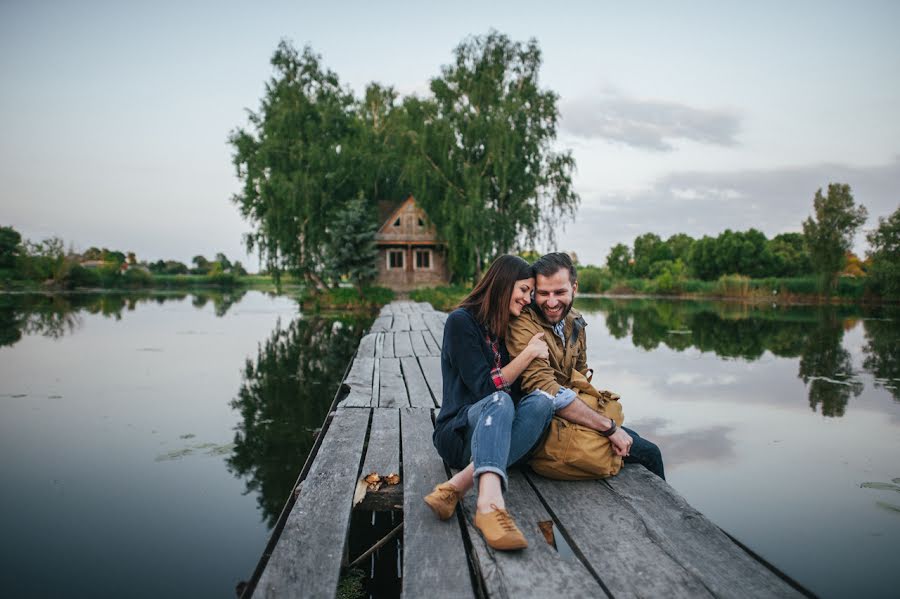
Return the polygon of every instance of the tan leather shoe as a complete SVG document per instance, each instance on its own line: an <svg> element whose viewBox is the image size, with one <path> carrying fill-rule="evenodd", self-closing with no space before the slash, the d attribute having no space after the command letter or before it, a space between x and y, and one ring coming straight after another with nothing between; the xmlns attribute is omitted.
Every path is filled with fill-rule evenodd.
<svg viewBox="0 0 900 599"><path fill-rule="evenodd" d="M430 494L424 497L424 500L440 520L447 520L452 516L461 497L460 493L449 481L436 486Z"/></svg>
<svg viewBox="0 0 900 599"><path fill-rule="evenodd" d="M513 519L507 511L491 504L493 511L486 513L476 512L474 524L481 532L485 540L490 547L500 550L513 550L526 548L528 544L523 534L517 527Z"/></svg>

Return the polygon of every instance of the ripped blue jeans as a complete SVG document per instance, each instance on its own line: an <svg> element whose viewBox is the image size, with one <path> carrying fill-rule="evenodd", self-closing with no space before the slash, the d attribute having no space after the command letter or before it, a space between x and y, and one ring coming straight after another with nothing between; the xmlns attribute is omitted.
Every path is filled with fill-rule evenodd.
<svg viewBox="0 0 900 599"><path fill-rule="evenodd" d="M465 433L466 461L474 461L476 490L479 476L485 472L494 472L501 477L504 491L507 486L507 468L525 458L543 437L554 413L553 399L540 391L525 395L516 406L507 392L498 391L480 400L467 410L468 424Z"/></svg>

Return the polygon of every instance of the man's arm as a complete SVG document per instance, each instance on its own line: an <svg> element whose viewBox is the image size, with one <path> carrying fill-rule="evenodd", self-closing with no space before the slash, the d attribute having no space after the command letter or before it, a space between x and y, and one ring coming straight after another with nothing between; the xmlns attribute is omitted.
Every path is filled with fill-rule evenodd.
<svg viewBox="0 0 900 599"><path fill-rule="evenodd" d="M585 426L600 432L606 432L612 425L612 420L596 412L576 397L569 405L558 410L555 415L573 423ZM616 454L622 456L628 456L633 440L629 434L619 426L609 438Z"/></svg>

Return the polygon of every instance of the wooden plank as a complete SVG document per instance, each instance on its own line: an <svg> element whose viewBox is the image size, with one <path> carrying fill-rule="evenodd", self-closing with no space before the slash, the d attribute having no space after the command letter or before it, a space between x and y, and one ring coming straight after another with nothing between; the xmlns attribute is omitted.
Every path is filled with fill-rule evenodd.
<svg viewBox="0 0 900 599"><path fill-rule="evenodd" d="M400 358L382 358L380 361L380 375L378 407L384 408L393 407L408 407L410 404L401 370Z"/></svg>
<svg viewBox="0 0 900 599"><path fill-rule="evenodd" d="M599 582L585 566L573 556L564 559L545 539L537 523L552 520L531 487L519 470L509 470L509 487L505 497L507 508L529 543L528 548L522 551L496 551L488 547L474 523L476 493L469 493L464 501L466 522L480 574L484 582L488 597L603 597L605 593Z"/></svg>
<svg viewBox="0 0 900 599"><path fill-rule="evenodd" d="M380 316L391 315L395 312L393 308L396 302L391 302L391 303L384 305L381 309L379 314Z"/></svg>
<svg viewBox="0 0 900 599"><path fill-rule="evenodd" d="M400 474L400 423L398 410L375 408L373 412L365 459L361 474L365 476L373 472L383 476L393 473Z"/></svg>
<svg viewBox="0 0 900 599"><path fill-rule="evenodd" d="M369 331L373 333L386 331L391 329L393 321L393 316L389 314L385 315L377 317Z"/></svg>
<svg viewBox="0 0 900 599"><path fill-rule="evenodd" d="M414 312L409 315L410 329L413 331L418 331L427 330L427 327L424 321L423 316L421 312Z"/></svg>
<svg viewBox="0 0 900 599"><path fill-rule="evenodd" d="M386 332L384 335L382 353L382 357L396 357L394 351L394 333Z"/></svg>
<svg viewBox="0 0 900 599"><path fill-rule="evenodd" d="M372 385L375 362L375 358L365 357L362 358L358 357L354 359L347 377L343 383L349 387L349 394L340 402L339 407L370 407L373 403L372 393L373 389Z"/></svg>
<svg viewBox="0 0 900 599"><path fill-rule="evenodd" d="M629 507L640 522L643 533L656 540L657 545L674 558L700 581L716 597L803 597L800 593L741 548L666 483L642 467L633 465L606 481L618 498Z"/></svg>
<svg viewBox="0 0 900 599"><path fill-rule="evenodd" d="M410 333L407 331L399 331L393 333L394 339L394 351L395 357L415 356L410 337Z"/></svg>
<svg viewBox="0 0 900 599"><path fill-rule="evenodd" d="M423 317L429 330L440 345L442 346L444 329L444 322L439 318L440 312L434 312L424 315Z"/></svg>
<svg viewBox="0 0 900 599"><path fill-rule="evenodd" d="M433 307L430 303L426 302L418 302L417 304L419 308L420 312L428 312L435 311Z"/></svg>
<svg viewBox="0 0 900 599"><path fill-rule="evenodd" d="M393 323L390 330L395 331L406 331L410 330L409 321L409 314L395 314L393 318Z"/></svg>
<svg viewBox="0 0 900 599"><path fill-rule="evenodd" d="M360 357L373 357L375 353L375 345L377 338L377 333L369 333L363 336L358 347L356 355Z"/></svg>
<svg viewBox="0 0 900 599"><path fill-rule="evenodd" d="M419 357L419 361L425 378L436 404L440 407L442 404L442 377L440 359L439 357Z"/></svg>
<svg viewBox="0 0 900 599"><path fill-rule="evenodd" d="M429 355L434 356L440 356L441 350L439 342L435 340L431 332L429 331L423 331L422 333L424 341L428 347Z"/></svg>
<svg viewBox="0 0 900 599"><path fill-rule="evenodd" d="M409 335L412 345L412 351L415 356L427 356L431 355L430 351L423 337L423 331L410 331ZM425 333L431 335L426 329Z"/></svg>
<svg viewBox="0 0 900 599"><path fill-rule="evenodd" d="M299 495L286 521L277 543L256 588L255 596L272 598L291 597L333 597L336 592L350 520L351 506L369 418L369 410L338 410L329 427L306 479L301 483Z"/></svg>
<svg viewBox="0 0 900 599"><path fill-rule="evenodd" d="M711 597L710 593L703 583L680 563L677 557L659 545L660 539L650 535L642 520L631 507L603 481L569 481L562 484L530 473L529 477L560 525L578 555L582 556L614 597Z"/></svg>
<svg viewBox="0 0 900 599"><path fill-rule="evenodd" d="M404 357L400 358L404 380L405 380L408 392L410 405L413 407L434 409L435 404L425 379L418 361L415 357Z"/></svg>
<svg viewBox="0 0 900 599"><path fill-rule="evenodd" d="M471 586L466 554L458 519L454 518L441 522L421 499L437 485L447 479L446 470L432 443L433 428L430 411L406 408L400 411L403 455L404 518L402 598L417 599L423 597L474 598L475 594Z"/></svg>

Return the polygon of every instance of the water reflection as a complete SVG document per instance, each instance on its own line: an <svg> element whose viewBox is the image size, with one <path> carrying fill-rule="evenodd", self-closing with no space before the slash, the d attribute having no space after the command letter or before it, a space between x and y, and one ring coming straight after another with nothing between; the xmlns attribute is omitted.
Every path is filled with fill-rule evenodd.
<svg viewBox="0 0 900 599"><path fill-rule="evenodd" d="M808 306L787 306L694 301L673 301L638 299L585 298L579 300L579 308L586 312L599 311L603 313L609 334L618 339L630 338L634 346L650 351L662 345L678 352L693 348L722 357L757 361L767 352L780 357L799 358L798 376L807 386L809 407L828 417L844 416L849 400L862 394L863 385L854 366L851 354L843 345L845 330L852 328L857 320L862 318L867 342L863 349L863 369L875 376L875 385L886 389L900 402L900 310L896 307L828 306L812 308Z"/></svg>
<svg viewBox="0 0 900 599"><path fill-rule="evenodd" d="M235 435L235 448L227 463L233 473L246 479L247 492L257 492L258 504L270 528L275 522L314 442L316 430L323 422L346 367L355 351L363 330L371 324L371 316L340 315L297 318L286 327L279 324L265 343L260 345L256 358L246 360L242 383L232 407L240 412L242 419Z"/></svg>
<svg viewBox="0 0 900 599"><path fill-rule="evenodd" d="M74 333L82 324L81 314L97 314L117 320L121 319L124 311L134 311L140 303L161 303L184 300L189 294L182 292L148 292L121 294L112 293L69 294L0 294L0 347L15 345L25 335L38 335L55 339ZM196 308L202 308L212 301L216 316L221 317L246 294L246 290L239 289L226 292L202 292L193 294L192 303Z"/></svg>

